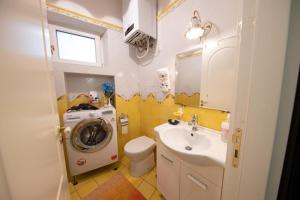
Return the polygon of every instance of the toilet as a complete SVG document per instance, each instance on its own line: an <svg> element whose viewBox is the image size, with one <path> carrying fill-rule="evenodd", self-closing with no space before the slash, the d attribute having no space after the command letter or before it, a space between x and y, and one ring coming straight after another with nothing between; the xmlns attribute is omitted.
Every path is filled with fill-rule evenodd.
<svg viewBox="0 0 300 200"><path fill-rule="evenodd" d="M150 138L145 136L141 136L130 141L125 145L124 150L127 157L129 158L130 162L130 173L131 175L136 177L144 175L145 173L149 171L153 168L155 164L154 159L154 149L156 145L154 140Z"/></svg>

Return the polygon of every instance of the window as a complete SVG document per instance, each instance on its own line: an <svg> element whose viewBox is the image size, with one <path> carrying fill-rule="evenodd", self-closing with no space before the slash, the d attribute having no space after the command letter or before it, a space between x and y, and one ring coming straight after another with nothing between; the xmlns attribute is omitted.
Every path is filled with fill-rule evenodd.
<svg viewBox="0 0 300 200"><path fill-rule="evenodd" d="M88 65L97 66L101 66L103 59L101 59L100 45L102 44L99 36L73 30L51 25L50 27L51 45L53 50L53 61L58 62L62 62L66 63Z"/></svg>
<svg viewBox="0 0 300 200"><path fill-rule="evenodd" d="M96 46L95 39L73 34L60 31L57 30L56 32L58 51L58 55L60 59L68 60L72 60L84 62L96 63Z"/></svg>

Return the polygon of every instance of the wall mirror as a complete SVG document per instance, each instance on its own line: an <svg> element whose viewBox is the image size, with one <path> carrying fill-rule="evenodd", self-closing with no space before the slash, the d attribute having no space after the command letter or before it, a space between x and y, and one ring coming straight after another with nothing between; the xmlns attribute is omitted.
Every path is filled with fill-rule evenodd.
<svg viewBox="0 0 300 200"><path fill-rule="evenodd" d="M186 106L196 107L200 107L200 94L201 82L202 60L202 49L198 48L192 50L183 52L176 55L175 68L176 77L175 82L175 103Z"/></svg>

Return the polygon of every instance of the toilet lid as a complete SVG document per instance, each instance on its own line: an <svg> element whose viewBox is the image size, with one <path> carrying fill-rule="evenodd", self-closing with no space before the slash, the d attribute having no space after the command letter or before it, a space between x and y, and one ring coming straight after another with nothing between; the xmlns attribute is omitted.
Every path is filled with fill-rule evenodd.
<svg viewBox="0 0 300 200"><path fill-rule="evenodd" d="M154 140L150 138L145 136L141 136L141 137L136 138L130 141L126 144L124 148L126 152L131 153L137 153L145 151L155 145L155 141Z"/></svg>

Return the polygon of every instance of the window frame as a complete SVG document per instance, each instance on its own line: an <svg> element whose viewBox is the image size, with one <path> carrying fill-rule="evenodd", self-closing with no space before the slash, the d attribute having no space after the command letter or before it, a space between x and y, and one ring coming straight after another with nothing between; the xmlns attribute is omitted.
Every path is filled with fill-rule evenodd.
<svg viewBox="0 0 300 200"><path fill-rule="evenodd" d="M61 63L72 64L82 65L94 67L103 67L103 43L99 35L97 35L68 28L50 24L49 23L50 41L51 45L54 49L52 56L52 61L55 62ZM95 47L96 63L72 60L62 59L59 57L59 53L57 35L57 31L63 32L80 36L85 37L91 38L95 40Z"/></svg>

